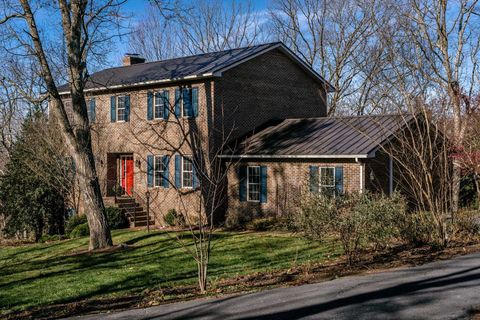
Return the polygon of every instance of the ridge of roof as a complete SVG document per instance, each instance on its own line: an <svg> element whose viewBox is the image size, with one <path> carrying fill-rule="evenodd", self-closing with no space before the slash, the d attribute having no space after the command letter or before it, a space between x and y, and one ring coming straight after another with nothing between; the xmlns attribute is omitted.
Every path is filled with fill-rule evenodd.
<svg viewBox="0 0 480 320"><path fill-rule="evenodd" d="M156 63L169 62L174 60L185 59L196 57L200 57L208 55L212 55L220 53L226 53L239 50L238 51L246 49L250 49L263 46L267 47L275 45L282 44L283 43L278 41L276 42L271 42L254 45L250 45L241 47L228 49L224 50L220 50L195 54L188 55L184 56L180 56L159 60L150 61L146 62L140 63L124 66L122 65L108 68L97 71L99 72L116 69L127 68L142 65L152 64Z"/></svg>

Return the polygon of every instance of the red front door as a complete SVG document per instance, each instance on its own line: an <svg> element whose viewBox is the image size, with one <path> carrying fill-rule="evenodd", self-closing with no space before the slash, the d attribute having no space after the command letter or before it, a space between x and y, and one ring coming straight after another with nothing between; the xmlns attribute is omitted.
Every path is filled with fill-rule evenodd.
<svg viewBox="0 0 480 320"><path fill-rule="evenodd" d="M120 165L121 173L121 186L124 191L127 195L132 195L134 182L133 163L133 156L121 156L120 161L121 159L121 167Z"/></svg>

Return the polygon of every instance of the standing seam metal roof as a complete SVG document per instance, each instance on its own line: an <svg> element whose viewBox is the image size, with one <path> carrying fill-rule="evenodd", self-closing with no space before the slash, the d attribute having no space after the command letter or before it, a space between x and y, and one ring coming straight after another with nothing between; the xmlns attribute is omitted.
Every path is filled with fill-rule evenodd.
<svg viewBox="0 0 480 320"><path fill-rule="evenodd" d="M293 119L285 119L262 130L237 140L230 144L230 149L225 151L224 155L276 156L341 156L368 155L408 123L414 117L410 114L397 114L393 115L336 117Z"/></svg>

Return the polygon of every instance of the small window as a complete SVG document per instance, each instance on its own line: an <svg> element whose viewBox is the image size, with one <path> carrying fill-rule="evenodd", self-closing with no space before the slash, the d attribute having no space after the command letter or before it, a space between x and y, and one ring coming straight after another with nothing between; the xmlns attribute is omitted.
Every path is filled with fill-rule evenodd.
<svg viewBox="0 0 480 320"><path fill-rule="evenodd" d="M154 186L158 187L163 186L163 178L165 170L164 164L163 161L163 156L155 156L154 163Z"/></svg>
<svg viewBox="0 0 480 320"><path fill-rule="evenodd" d="M164 95L165 97L165 92L156 92L154 95L154 118L156 119L160 119L164 118L164 106L165 102Z"/></svg>
<svg viewBox="0 0 480 320"><path fill-rule="evenodd" d="M182 157L182 187L185 188L193 188L193 165L192 161L190 157Z"/></svg>
<svg viewBox="0 0 480 320"><path fill-rule="evenodd" d="M320 191L325 194L330 196L334 196L336 188L335 187L335 168L333 167L321 167L320 170L320 177L319 181L320 185Z"/></svg>
<svg viewBox="0 0 480 320"><path fill-rule="evenodd" d="M118 96L117 99L117 121L125 121L125 117L126 101L126 96Z"/></svg>
<svg viewBox="0 0 480 320"><path fill-rule="evenodd" d="M258 202L260 201L260 167L258 166L250 166L248 167L247 168L247 201Z"/></svg>

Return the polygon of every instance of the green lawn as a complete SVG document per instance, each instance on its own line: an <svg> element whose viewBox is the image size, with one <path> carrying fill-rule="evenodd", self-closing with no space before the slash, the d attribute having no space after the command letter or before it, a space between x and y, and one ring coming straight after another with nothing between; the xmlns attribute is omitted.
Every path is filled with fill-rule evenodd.
<svg viewBox="0 0 480 320"><path fill-rule="evenodd" d="M141 231L120 230L113 232L114 244L125 243L133 248L127 250L93 254L77 253L87 249L88 239L84 238L44 244L37 244L14 247L0 248L0 311L21 310L30 307L59 303L65 303L93 297L118 296L140 292L147 288L157 288L196 283L196 268L193 261L178 244L175 240L160 231L145 232ZM213 251L210 268L211 279L229 278L238 275L281 269L310 262L324 261L329 254L331 258L339 255L340 247L331 243L310 242L287 233L247 233L217 232L213 244Z"/></svg>

